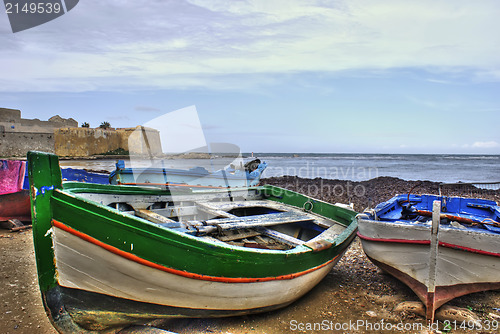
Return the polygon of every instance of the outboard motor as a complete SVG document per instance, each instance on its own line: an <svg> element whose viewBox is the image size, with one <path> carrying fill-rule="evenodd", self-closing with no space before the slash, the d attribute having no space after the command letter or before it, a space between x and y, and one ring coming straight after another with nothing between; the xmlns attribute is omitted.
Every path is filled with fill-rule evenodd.
<svg viewBox="0 0 500 334"><path fill-rule="evenodd" d="M257 169L261 163L260 159L255 159L245 163L245 165L244 166L246 171L251 172Z"/></svg>
<svg viewBox="0 0 500 334"><path fill-rule="evenodd" d="M417 218L419 214L418 214L416 209L414 208L410 202L405 202L407 203L402 204L401 219L406 220L413 220Z"/></svg>

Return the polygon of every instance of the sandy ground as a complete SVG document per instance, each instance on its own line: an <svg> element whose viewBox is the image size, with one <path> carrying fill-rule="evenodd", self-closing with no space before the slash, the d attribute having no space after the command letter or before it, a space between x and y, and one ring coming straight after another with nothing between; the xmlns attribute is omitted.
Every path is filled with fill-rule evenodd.
<svg viewBox="0 0 500 334"><path fill-rule="evenodd" d="M32 234L31 229L24 232L11 233L6 230L0 230L0 266L1 270L0 277L0 333L57 333L50 323L46 315L43 307L37 279Z"/></svg>
<svg viewBox="0 0 500 334"><path fill-rule="evenodd" d="M423 318L410 314L395 313L391 310L402 301L417 301L417 297L404 285L390 276L383 273L366 258L361 248L360 242L357 238L341 261L318 286L300 300L281 310L256 315L217 319L190 319L157 321L154 326L179 333L230 333L234 334L253 333L330 333L330 327L334 332L343 333L426 333L420 329L409 331L388 331L366 330L364 324L355 330L335 330L335 326L346 326L351 322L363 321L368 326L369 322L375 327L381 320L395 324L401 323L425 328L426 324ZM0 264L2 271L0 278L0 333L30 334L34 333L49 334L56 333L45 314L38 288L31 230L17 233L10 233L5 230L0 230ZM483 320L487 320L490 313L499 313L493 309L500 308L500 291L491 291L466 296L456 299L448 304L471 309ZM450 333L496 333L499 331L463 331L457 330ZM324 325L318 330L300 330L301 326L313 326Z"/></svg>
<svg viewBox="0 0 500 334"><path fill-rule="evenodd" d="M253 333L427 333L425 319L410 313L394 313L393 308L401 302L418 300L411 290L395 279L381 271L368 260L362 250L360 242L357 238L343 258L321 283L302 298L286 308L276 311L256 315L217 319L180 319L158 321L153 324L158 327L179 333L231 333L236 334ZM38 287L31 230L13 233L0 229L0 333L52 334L56 332L50 323L44 311ZM455 299L447 304L471 310L480 318L483 324L488 320L493 320L492 314L500 319L500 291L489 291L470 295ZM407 330L375 330L382 322L396 325L400 323L407 326ZM500 330L458 330L444 331L448 333L498 333ZM397 188L389 191L383 190L387 195L401 192ZM348 327L354 323L359 323L360 327ZM407 188L409 184L402 184L403 188ZM411 331L408 326L416 326ZM372 326L372 330L366 326Z"/></svg>

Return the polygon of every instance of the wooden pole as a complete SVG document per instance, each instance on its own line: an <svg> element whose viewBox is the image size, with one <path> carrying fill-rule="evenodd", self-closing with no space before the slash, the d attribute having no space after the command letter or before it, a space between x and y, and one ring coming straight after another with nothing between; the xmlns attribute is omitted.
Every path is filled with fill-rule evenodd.
<svg viewBox="0 0 500 334"><path fill-rule="evenodd" d="M426 315L427 321L431 323L434 321L435 305L435 295L436 283L437 263L439 239L438 233L439 231L439 226L441 215L441 201L434 201L433 204L432 222L431 233L430 247L429 254L429 275L427 287L427 302L426 308L427 312Z"/></svg>

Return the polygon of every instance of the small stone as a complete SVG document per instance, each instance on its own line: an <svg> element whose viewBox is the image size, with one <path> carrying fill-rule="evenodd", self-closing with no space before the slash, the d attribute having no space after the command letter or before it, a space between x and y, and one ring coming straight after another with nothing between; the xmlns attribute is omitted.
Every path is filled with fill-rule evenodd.
<svg viewBox="0 0 500 334"><path fill-rule="evenodd" d="M365 313L370 317L374 318L378 316L377 315L374 311L366 311Z"/></svg>

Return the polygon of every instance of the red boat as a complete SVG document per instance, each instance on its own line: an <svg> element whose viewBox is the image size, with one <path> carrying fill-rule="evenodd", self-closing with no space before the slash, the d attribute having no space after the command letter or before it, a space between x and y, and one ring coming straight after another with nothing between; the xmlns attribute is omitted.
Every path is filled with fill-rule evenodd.
<svg viewBox="0 0 500 334"><path fill-rule="evenodd" d="M16 160L0 160L0 221L5 221L13 219L16 219L20 221L31 221L29 190L22 190L25 172L25 162Z"/></svg>

